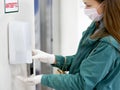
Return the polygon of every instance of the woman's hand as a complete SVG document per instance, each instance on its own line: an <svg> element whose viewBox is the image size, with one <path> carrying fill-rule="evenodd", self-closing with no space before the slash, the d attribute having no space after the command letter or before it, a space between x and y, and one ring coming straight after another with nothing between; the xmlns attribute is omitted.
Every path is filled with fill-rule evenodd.
<svg viewBox="0 0 120 90"><path fill-rule="evenodd" d="M54 64L56 62L55 59L55 55L51 54L49 54L40 50L36 50L36 49L32 51L32 56L33 54L32 59L37 59L41 62L45 63Z"/></svg>
<svg viewBox="0 0 120 90"><path fill-rule="evenodd" d="M33 76L35 75L28 77L17 76L16 78L21 81L29 85L35 85L41 83L41 81L42 75Z"/></svg>

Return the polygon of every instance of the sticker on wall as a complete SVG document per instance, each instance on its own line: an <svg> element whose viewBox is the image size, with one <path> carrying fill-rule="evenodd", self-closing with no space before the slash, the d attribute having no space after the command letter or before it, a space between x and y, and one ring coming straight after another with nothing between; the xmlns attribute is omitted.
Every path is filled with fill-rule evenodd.
<svg viewBox="0 0 120 90"><path fill-rule="evenodd" d="M5 0L5 13L7 13L18 12L19 9L18 0Z"/></svg>

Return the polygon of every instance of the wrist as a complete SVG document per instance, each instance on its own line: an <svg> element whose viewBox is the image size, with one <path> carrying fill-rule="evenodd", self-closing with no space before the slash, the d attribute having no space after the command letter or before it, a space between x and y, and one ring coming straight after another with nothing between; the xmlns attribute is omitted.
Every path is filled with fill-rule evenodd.
<svg viewBox="0 0 120 90"><path fill-rule="evenodd" d="M54 64L56 62L55 57L55 55L53 53L48 61L49 64Z"/></svg>
<svg viewBox="0 0 120 90"><path fill-rule="evenodd" d="M34 83L37 84L41 83L41 80L43 75L36 75L38 76L34 76Z"/></svg>

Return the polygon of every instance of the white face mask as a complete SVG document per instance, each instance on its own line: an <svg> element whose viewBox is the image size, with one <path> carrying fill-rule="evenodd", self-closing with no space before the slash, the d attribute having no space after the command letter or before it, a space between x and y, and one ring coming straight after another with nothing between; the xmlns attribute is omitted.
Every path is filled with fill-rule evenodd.
<svg viewBox="0 0 120 90"><path fill-rule="evenodd" d="M100 4L96 10L96 8L84 9L84 13L92 20L96 21L100 21L102 19L103 15L103 14L100 15L97 11L97 9L102 5Z"/></svg>

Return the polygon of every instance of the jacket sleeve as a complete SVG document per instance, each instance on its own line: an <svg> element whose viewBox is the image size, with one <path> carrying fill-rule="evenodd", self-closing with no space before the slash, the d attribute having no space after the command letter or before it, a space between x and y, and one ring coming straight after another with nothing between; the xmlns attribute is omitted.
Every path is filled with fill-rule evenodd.
<svg viewBox="0 0 120 90"><path fill-rule="evenodd" d="M89 58L84 59L80 66L80 70L79 73L74 74L70 74L54 75L55 74L51 75L43 75L41 82L41 84L42 84L49 87L53 88L57 90L93 90L93 89L97 83L98 83L108 74L113 62L114 62L116 54L114 53L116 52L114 48L110 45L106 43L99 43L99 44L95 50L93 51L92 52L88 57Z"/></svg>
<svg viewBox="0 0 120 90"><path fill-rule="evenodd" d="M75 56L76 55L67 56L55 55L56 63L57 64L53 64L51 65L59 68L64 71L69 71L69 69L72 63Z"/></svg>

